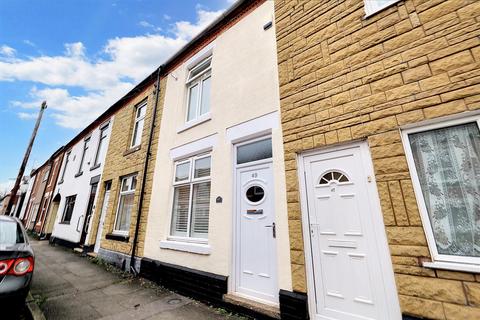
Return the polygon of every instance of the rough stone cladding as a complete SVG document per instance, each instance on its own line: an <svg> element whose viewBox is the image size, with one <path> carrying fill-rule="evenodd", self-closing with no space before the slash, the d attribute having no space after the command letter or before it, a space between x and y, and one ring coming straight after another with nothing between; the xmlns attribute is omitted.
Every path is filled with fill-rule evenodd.
<svg viewBox="0 0 480 320"><path fill-rule="evenodd" d="M96 211L88 243L94 245L100 217L100 212L105 194L105 182L110 181L112 182L109 200L101 242L101 248L130 255L131 253L137 218L138 204L141 186L152 117L155 102L154 85L153 83L143 91L139 93L115 114L101 183L99 185L99 194L96 205ZM124 242L120 241L105 239L105 235L111 233L113 230L119 197L119 185L122 176L137 173L137 182L130 220L129 240ZM148 211L150 202L154 167L157 151L160 126L160 122L162 115L163 100L166 83L166 79L161 79L160 84L160 94L158 102L153 141L152 142L150 162L148 170L143 206L136 252L136 256L143 256L144 244ZM147 99L147 107L141 143L139 150L130 149L135 115L135 106Z"/></svg>
<svg viewBox="0 0 480 320"><path fill-rule="evenodd" d="M322 1L278 0L275 7L282 120L284 139L288 202L291 259L294 291L306 292L306 286L296 154L303 151L352 140L366 139L370 147L402 312L406 314L435 319L480 319L480 274L437 270L422 267L422 260L431 260L414 193L399 129L403 125L480 108L480 1L447 0L412 0L402 1L365 19L364 0L340 0Z"/></svg>

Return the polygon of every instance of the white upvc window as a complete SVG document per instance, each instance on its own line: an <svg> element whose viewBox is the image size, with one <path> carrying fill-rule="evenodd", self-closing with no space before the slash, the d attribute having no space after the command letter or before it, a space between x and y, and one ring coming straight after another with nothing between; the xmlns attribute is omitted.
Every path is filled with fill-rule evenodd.
<svg viewBox="0 0 480 320"><path fill-rule="evenodd" d="M65 156L65 160L62 172L61 178L59 183L63 182L64 180L65 175L68 165L71 153L71 150L67 152Z"/></svg>
<svg viewBox="0 0 480 320"><path fill-rule="evenodd" d="M449 269L480 272L480 116L477 115L404 130L402 136L405 147L408 163L421 216L433 262L423 264L427 266Z"/></svg>
<svg viewBox="0 0 480 320"><path fill-rule="evenodd" d="M134 197L137 180L137 174L128 176L121 178L119 197L117 212L114 226L113 233L117 234L128 235L130 227L130 222L131 214L133 209L134 201Z"/></svg>
<svg viewBox="0 0 480 320"><path fill-rule="evenodd" d="M100 128L100 136L96 154L94 162L94 167L99 166L101 163L102 159L104 159L106 151L108 146L106 141L107 139L109 125L107 122L107 124Z"/></svg>
<svg viewBox="0 0 480 320"><path fill-rule="evenodd" d="M89 137L84 140L84 144L79 166L78 170L77 175L79 175L83 173L83 168L86 156L87 153L89 148L90 142L90 137Z"/></svg>
<svg viewBox="0 0 480 320"><path fill-rule="evenodd" d="M188 239L200 242L206 242L208 236L210 200L211 176L211 157L209 154L194 157L175 163L175 171L173 185L174 189L171 228L171 238Z"/></svg>
<svg viewBox="0 0 480 320"><path fill-rule="evenodd" d="M364 0L365 6L365 10L366 16L370 16L390 6L395 3L401 1L399 0Z"/></svg>
<svg viewBox="0 0 480 320"><path fill-rule="evenodd" d="M144 125L147 106L147 100L145 100L135 107L135 121L133 129L132 139L131 144L131 148L139 146L141 143L142 136Z"/></svg>
<svg viewBox="0 0 480 320"><path fill-rule="evenodd" d="M207 115L210 111L210 102L211 80L211 63L212 57L210 56L199 63L189 70L189 71L186 83L187 89L187 107L186 122L188 123Z"/></svg>

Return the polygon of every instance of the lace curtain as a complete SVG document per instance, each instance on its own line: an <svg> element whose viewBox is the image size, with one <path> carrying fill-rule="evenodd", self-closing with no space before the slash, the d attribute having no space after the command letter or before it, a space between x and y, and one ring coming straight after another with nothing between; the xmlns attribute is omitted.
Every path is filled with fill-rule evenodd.
<svg viewBox="0 0 480 320"><path fill-rule="evenodd" d="M473 122L409 135L412 152L425 203L439 254L462 256L480 257L480 132L477 124Z"/></svg>

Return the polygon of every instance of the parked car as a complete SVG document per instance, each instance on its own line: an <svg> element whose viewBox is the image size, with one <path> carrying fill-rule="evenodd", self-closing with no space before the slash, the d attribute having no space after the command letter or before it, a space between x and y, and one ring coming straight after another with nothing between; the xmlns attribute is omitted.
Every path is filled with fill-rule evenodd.
<svg viewBox="0 0 480 320"><path fill-rule="evenodd" d="M11 303L23 305L31 285L34 267L34 253L29 243L27 235L22 224L17 218L6 216L0 216L0 304Z"/></svg>

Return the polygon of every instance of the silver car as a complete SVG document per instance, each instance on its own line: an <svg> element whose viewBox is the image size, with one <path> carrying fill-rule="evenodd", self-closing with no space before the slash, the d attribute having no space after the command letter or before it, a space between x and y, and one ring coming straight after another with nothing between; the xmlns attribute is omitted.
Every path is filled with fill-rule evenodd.
<svg viewBox="0 0 480 320"><path fill-rule="evenodd" d="M26 297L30 288L34 267L34 254L29 242L24 228L21 222L15 218L7 216L0 216L0 304L8 303L9 306L18 305L24 305Z"/></svg>

